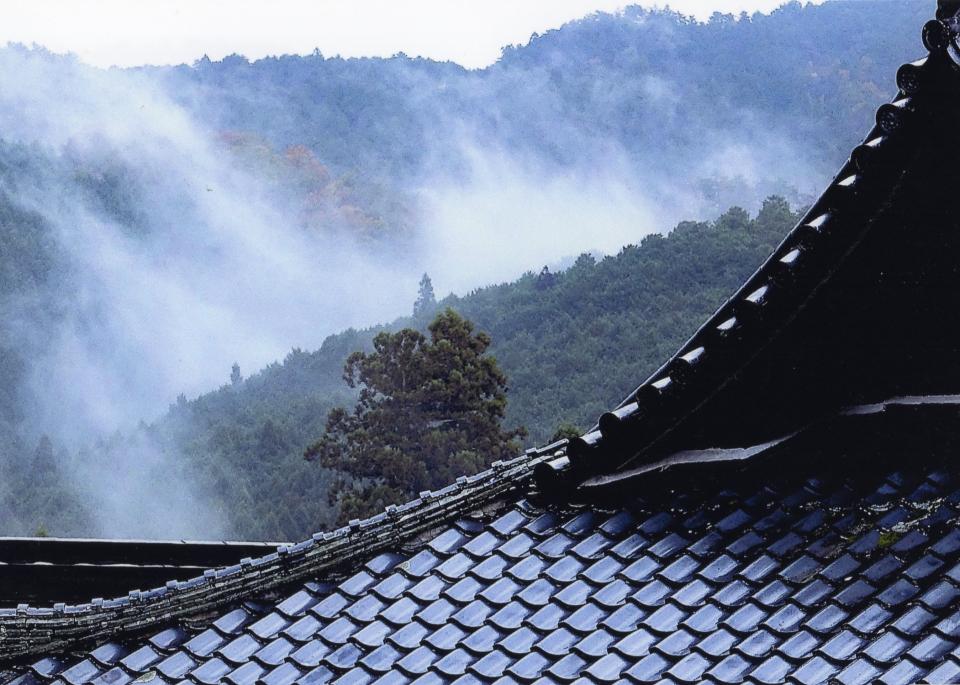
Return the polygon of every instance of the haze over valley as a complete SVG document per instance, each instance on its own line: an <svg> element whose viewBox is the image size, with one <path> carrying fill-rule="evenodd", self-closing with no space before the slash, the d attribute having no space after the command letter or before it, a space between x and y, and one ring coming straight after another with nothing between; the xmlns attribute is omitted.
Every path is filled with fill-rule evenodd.
<svg viewBox="0 0 960 685"><path fill-rule="evenodd" d="M909 0L834 1L814 6L788 5L768 15L718 15L706 22L636 7L592 15L505 50L496 64L480 69L398 55L387 59L284 55L251 61L239 55L176 66L102 69L36 46L0 48L0 388L0 522L3 534L292 539L332 524L338 513L326 496L334 475L300 458L332 407L354 398L340 374L348 353L369 347L374 327L427 326L429 316L410 317L421 276L429 273L440 307L451 305L493 336L493 351L510 380L508 419L529 429L531 443L549 439L560 423L582 426L627 392L754 268L871 126L876 106L895 92L889 74L921 52L916 32L931 8ZM545 264L556 281L538 277Z"/></svg>

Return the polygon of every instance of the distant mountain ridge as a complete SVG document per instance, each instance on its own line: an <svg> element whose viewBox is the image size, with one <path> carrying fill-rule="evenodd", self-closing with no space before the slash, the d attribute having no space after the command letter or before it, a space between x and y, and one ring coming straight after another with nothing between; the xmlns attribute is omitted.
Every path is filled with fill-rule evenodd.
<svg viewBox="0 0 960 685"><path fill-rule="evenodd" d="M437 179L467 188L489 158L508 158L509 164L487 164L492 189L535 191L558 176L570 180L561 193L605 174L618 178L625 194L643 199L663 231L682 218L721 218L712 222L682 222L669 236L646 236L652 226L639 224L618 256L598 261L583 255L546 288L535 273L554 258L537 255L500 285L444 300L493 335L495 353L510 378L509 420L527 425L534 441L546 440L561 422L585 423L623 395L751 270L790 226L792 212L839 164L895 86L889 80L895 66L921 53L917 28L930 15L930 3L907 0L839 0L812 7L792 3L768 15L695 22L673 13L629 8L619 15L596 14L507 49L496 64L480 71L415 58L353 59L286 56L249 62L240 56L177 67L149 67L119 72L160 90L196 123L210 158L253 179L232 197L204 173L158 167L147 153L165 152L166 138L104 144L81 128L64 144L18 137L39 128L41 112L0 91L0 235L0 384L0 516L8 533L117 534L117 514L94 517L108 494L133 505L122 534L159 534L146 527L159 521L165 536L197 535L219 521L232 537L294 538L334 520L326 495L331 475L300 460L301 449L320 434L328 409L352 399L339 378L343 358L368 344L375 327L328 336L318 351L293 350L284 361L190 401L184 394L162 418L146 417L138 430L92 436L85 450L66 449L51 418L38 419L36 394L50 387L96 398L111 381L87 370L84 346L67 347L55 372L29 382L50 345L80 333L128 355L123 370L151 381L163 376L111 333L110 301L99 301L77 255L121 263L133 253L162 276L183 277L142 298L171 301L211 278L203 266L226 254L217 289L253 295L279 281L285 289L255 312L245 333L257 333L264 315L339 284L346 309L352 292L404 299L404 285L381 265L400 263L417 280L434 234L423 231L424 194ZM308 275L298 282L269 249L286 233L267 219L236 261L230 249L243 232L207 239L232 221L242 223L263 196L276 203L294 226L289 254L305 247L335 255L318 267L312 252L294 265ZM40 64L44 75L65 73L97 85L112 75L37 50L0 49L0 64ZM322 269L343 262L334 248L346 244L375 263L357 283L338 283ZM163 496L185 484L195 485L204 516L188 511L167 521L154 514L172 508ZM226 378L235 357L221 344L202 377ZM93 283L137 295L152 279L137 279L135 285L97 273ZM142 472L148 476L128 493L97 474ZM184 315L181 330L152 344L212 337L186 327L199 321ZM219 318L201 308L198 317L225 325L249 313L241 306ZM579 233L588 244L610 228L586 218ZM48 89L57 98L64 84L35 78L23 90ZM309 319L308 305L262 325ZM135 342L151 345L157 330L132 327ZM116 241L98 245L103 225L117 228ZM39 186L50 187L55 203L29 195ZM163 135L175 135L181 122L164 120ZM52 403L65 423L73 418L70 408ZM181 252L202 257L178 269ZM65 333L60 324L71 315L78 324ZM390 327L426 322L399 317ZM132 305L115 318L143 313ZM209 206L227 210L209 220ZM125 273L140 277L140 261ZM170 305L172 326L182 311ZM120 393L118 405L137 401ZM538 228L552 240L550 223Z"/></svg>

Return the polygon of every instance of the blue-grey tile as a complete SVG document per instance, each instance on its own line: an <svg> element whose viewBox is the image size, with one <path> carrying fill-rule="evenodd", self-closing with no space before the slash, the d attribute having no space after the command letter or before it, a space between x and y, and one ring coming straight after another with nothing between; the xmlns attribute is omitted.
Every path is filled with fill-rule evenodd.
<svg viewBox="0 0 960 685"><path fill-rule="evenodd" d="M482 657L470 666L470 670L486 678L497 678L502 675L507 667L511 665L514 661L513 657L501 651L495 649Z"/></svg>
<svg viewBox="0 0 960 685"><path fill-rule="evenodd" d="M864 645L866 640L849 630L842 630L824 643L819 650L825 656L834 661L845 661L856 654Z"/></svg>
<svg viewBox="0 0 960 685"><path fill-rule="evenodd" d="M336 645L345 643L352 635L358 631L360 625L345 618L340 618L325 626L317 635L328 643Z"/></svg>
<svg viewBox="0 0 960 685"><path fill-rule="evenodd" d="M439 652L449 651L455 648L468 634L465 630L454 624L448 624L443 626L426 637L424 641Z"/></svg>
<svg viewBox="0 0 960 685"><path fill-rule="evenodd" d="M386 642L390 642L404 649L410 650L420 645L425 636L431 632L431 629L419 622L411 622L395 632L388 634L385 639ZM444 624L442 622L436 626Z"/></svg>
<svg viewBox="0 0 960 685"><path fill-rule="evenodd" d="M384 644L361 657L358 662L372 672L381 673L387 672L394 668L397 662L408 653L400 650L390 643L384 643Z"/></svg>
<svg viewBox="0 0 960 685"><path fill-rule="evenodd" d="M488 622L492 625L504 630L512 630L517 628L534 612L534 608L528 606L518 601L514 601L498 609L488 618Z"/></svg>
<svg viewBox="0 0 960 685"><path fill-rule="evenodd" d="M543 639L542 635L526 627L519 627L502 639L499 643L499 648L519 658L528 653Z"/></svg>
<svg viewBox="0 0 960 685"><path fill-rule="evenodd" d="M625 636L615 643L611 645L610 650L617 652L633 659L642 657L649 653L650 647L661 639L661 636L655 634L644 628L640 628Z"/></svg>
<svg viewBox="0 0 960 685"><path fill-rule="evenodd" d="M619 655L614 653L602 657L589 664L585 672L590 678L592 682L614 682L618 680L623 672L630 666L630 662Z"/></svg>
<svg viewBox="0 0 960 685"><path fill-rule="evenodd" d="M295 645L291 642L281 637L275 639L268 643L253 655L254 659L266 665L275 666L282 662L288 655L294 651Z"/></svg>
<svg viewBox="0 0 960 685"><path fill-rule="evenodd" d="M291 653L290 659L302 667L307 669L311 669L319 665L322 659L334 649L317 638L299 647Z"/></svg>
<svg viewBox="0 0 960 685"><path fill-rule="evenodd" d="M876 662L883 663L890 663L899 657L911 646L911 642L892 632L888 631L873 641L863 650L863 654L869 657Z"/></svg>

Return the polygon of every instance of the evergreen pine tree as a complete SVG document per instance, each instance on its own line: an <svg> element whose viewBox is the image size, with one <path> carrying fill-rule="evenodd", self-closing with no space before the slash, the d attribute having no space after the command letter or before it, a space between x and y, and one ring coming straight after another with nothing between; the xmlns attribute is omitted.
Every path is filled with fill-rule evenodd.
<svg viewBox="0 0 960 685"><path fill-rule="evenodd" d="M420 281L419 286L418 296L414 304L413 311L414 316L420 316L431 313L436 306L436 300L432 282L428 274L424 273Z"/></svg>

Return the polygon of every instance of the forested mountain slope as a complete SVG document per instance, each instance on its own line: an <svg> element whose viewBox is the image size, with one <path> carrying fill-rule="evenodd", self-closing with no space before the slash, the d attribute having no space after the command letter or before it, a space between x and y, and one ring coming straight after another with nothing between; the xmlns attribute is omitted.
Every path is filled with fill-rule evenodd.
<svg viewBox="0 0 960 685"><path fill-rule="evenodd" d="M683 222L666 236L654 235L601 260L582 254L570 268L556 274L528 273L515 282L484 288L462 297L449 297L437 303L437 309L451 306L493 337L492 351L509 379L507 426L525 425L531 432L528 444L543 444L562 423L586 427L658 366L752 271L799 218L781 198L769 198L755 217L736 207L711 222ZM182 400L148 431L182 453L201 478L212 483L240 538L293 539L330 523L333 513L323 492L330 479L319 466L303 463L303 449L322 433L327 411L335 405L349 406L354 400L340 376L345 357L355 349L368 349L377 328L331 335L317 352L292 351L283 362L193 401ZM402 318L387 328L425 327L434 309L417 318Z"/></svg>
<svg viewBox="0 0 960 685"><path fill-rule="evenodd" d="M416 294L416 280L429 271L440 294L458 292L443 300L493 336L494 351L510 380L508 424L525 424L533 442L545 441L562 422L584 426L628 391L754 267L791 224L785 201L767 201L755 220L732 205L754 214L772 193L802 207L869 127L876 105L892 93L895 67L920 53L918 27L929 17L928 3L913 0L839 0L802 8L797 2L768 14L699 23L670 12L629 8L620 15L596 14L504 50L501 60L485 70L397 55L389 60L285 55L251 62L239 56L175 67L99 70L35 48L0 48L0 533L26 533L43 526L54 534L292 538L326 525L335 517L325 494L331 478L300 454L321 433L327 410L352 398L339 378L343 358L368 344L376 328L357 329L404 314ZM583 255L569 269L539 277L543 265L570 264L581 253L614 255L599 260ZM237 360L247 374L211 393ZM389 325L424 327L426 319L398 319Z"/></svg>

